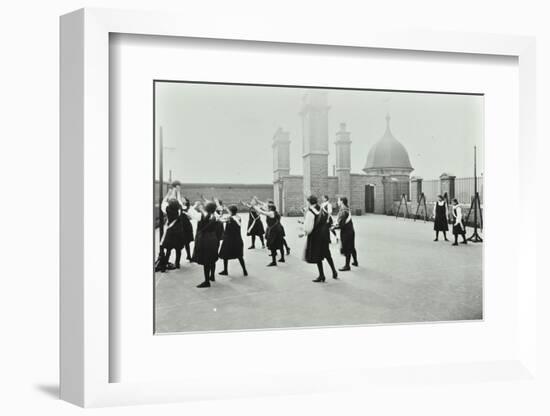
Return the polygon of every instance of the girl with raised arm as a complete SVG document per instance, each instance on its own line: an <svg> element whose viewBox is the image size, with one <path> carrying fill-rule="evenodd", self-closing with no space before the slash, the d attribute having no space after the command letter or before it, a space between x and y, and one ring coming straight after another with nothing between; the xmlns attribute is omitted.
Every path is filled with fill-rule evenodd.
<svg viewBox="0 0 550 416"><path fill-rule="evenodd" d="M353 266L358 266L357 255L355 247L355 233L350 211L347 197L341 197L338 201L339 210L336 223L333 227L333 230L338 229L340 230L340 239L341 247L340 251L345 257L346 265L338 270L340 271L347 271L351 270L350 265L350 260L353 256Z"/></svg>
<svg viewBox="0 0 550 416"><path fill-rule="evenodd" d="M194 240L194 232L192 222L191 223L192 215L190 209L191 208L190 201L186 198L181 196L180 192L176 190L177 199L180 204L181 208L181 219L183 230L183 239L182 243L186 251L186 259L191 262L192 260L190 247L190 243Z"/></svg>
<svg viewBox="0 0 550 416"><path fill-rule="evenodd" d="M280 216L279 223L281 227L283 240L283 247L286 252L286 255L290 255L291 250L286 240L286 232L283 224L281 218L282 217L279 213ZM275 205L273 200L268 200L267 202L263 202L259 200L255 197L257 201L260 206L264 207L265 210L270 210L271 206L275 207L275 211L279 212L278 211L276 205ZM284 263L284 254L285 253L281 252L281 255Z"/></svg>
<svg viewBox="0 0 550 416"><path fill-rule="evenodd" d="M172 187L168 192L161 204L161 209L166 216L167 220L166 227L160 245L164 252L164 260L163 269L180 269L181 251L184 246L184 242L185 238L183 225L181 217L181 206L178 200L178 192L176 187ZM169 263L169 261L173 249L175 252L175 262L173 266Z"/></svg>
<svg viewBox="0 0 550 416"><path fill-rule="evenodd" d="M283 247L284 247L283 241L284 241L283 229L280 223L280 215L277 211L275 205L269 205L260 207L259 204L255 208L259 214L266 216L266 221L267 225L266 236L267 247L271 253L272 261L267 265L268 267L277 266L277 251L280 251L281 257L278 262L285 262Z"/></svg>
<svg viewBox="0 0 550 416"><path fill-rule="evenodd" d="M333 279L337 279L338 275L330 252L330 231L328 225L328 220L326 212L322 210L318 203L317 197L312 195L308 199L309 207L305 215L304 224L304 234L307 238L304 258L305 262L317 264L319 275L313 282L325 282L325 278L322 261L326 259L333 273Z"/></svg>
<svg viewBox="0 0 550 416"><path fill-rule="evenodd" d="M241 217L237 214L238 210L236 206L233 205L228 208L230 215L222 217L222 219L225 223L225 228L223 236L223 240L219 254L219 256L223 261L224 267L223 271L218 274L228 276L228 261L234 259L238 259L243 271L244 276L248 276L247 270L245 264L243 254L243 249L244 245L241 234Z"/></svg>
<svg viewBox="0 0 550 416"><path fill-rule="evenodd" d="M256 208L258 204L256 200L253 198L250 204L242 203L249 208L249 215L247 229L247 236L251 236L251 246L247 249L255 249L256 237L259 237L263 248L265 248L264 235L265 231L261 217Z"/></svg>
<svg viewBox="0 0 550 416"><path fill-rule="evenodd" d="M204 282L196 286L199 288L211 287L211 281L215 281L215 266L218 259L219 239L219 222L215 213L217 205L213 202L208 202L203 209L200 205L196 204L192 207L200 213L200 218L198 222L193 257L193 261L203 266L204 276Z"/></svg>
<svg viewBox="0 0 550 416"><path fill-rule="evenodd" d="M229 211L225 205L223 205L223 202L217 198L213 198L213 200L216 205L216 210L215 214L218 219L222 218L226 213L229 214ZM224 230L224 221L219 221L218 224L217 234L218 240L223 240Z"/></svg>

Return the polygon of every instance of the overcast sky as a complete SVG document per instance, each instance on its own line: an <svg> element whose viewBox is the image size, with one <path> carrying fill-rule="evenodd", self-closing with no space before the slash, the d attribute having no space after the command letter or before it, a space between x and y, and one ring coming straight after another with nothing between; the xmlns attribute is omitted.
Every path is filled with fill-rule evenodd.
<svg viewBox="0 0 550 416"><path fill-rule="evenodd" d="M173 178L185 182L205 182L272 183L272 138L278 126L290 132L291 148L291 174L302 174L302 149L301 126L299 112L304 89L298 88L170 83L156 83L156 127L163 127L165 180L171 168ZM387 112L391 117L391 129L394 135L407 149L414 170L411 174L432 180L445 171L460 177L473 175L473 146L478 145L478 174L483 171L483 96L338 90L328 90L329 116L329 171L332 175L335 134L341 122L345 122L352 139L352 173L362 173L369 149L384 134Z"/></svg>

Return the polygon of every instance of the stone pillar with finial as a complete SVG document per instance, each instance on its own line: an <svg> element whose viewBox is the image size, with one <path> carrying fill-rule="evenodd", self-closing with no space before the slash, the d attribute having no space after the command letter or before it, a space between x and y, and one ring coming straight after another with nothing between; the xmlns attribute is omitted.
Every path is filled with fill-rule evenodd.
<svg viewBox="0 0 550 416"><path fill-rule="evenodd" d="M322 90L308 90L304 96L302 108L300 113L302 120L303 150L303 188L304 200L310 195L315 195L318 197L328 193L328 115L329 107L327 103L327 93Z"/></svg>
<svg viewBox="0 0 550 416"><path fill-rule="evenodd" d="M272 150L273 148L273 194L274 200L281 213L285 213L286 211L284 193L284 177L290 175L290 147L289 132L285 131L279 126L273 137Z"/></svg>
<svg viewBox="0 0 550 416"><path fill-rule="evenodd" d="M450 203L454 197L455 199L455 182L456 176L447 173L443 173L440 177L440 183L441 195L443 195L443 197L446 193Z"/></svg>
<svg viewBox="0 0 550 416"><path fill-rule="evenodd" d="M290 147L289 132L285 131L279 127L273 137L272 150L273 148L273 180L276 181L282 177L290 175Z"/></svg>

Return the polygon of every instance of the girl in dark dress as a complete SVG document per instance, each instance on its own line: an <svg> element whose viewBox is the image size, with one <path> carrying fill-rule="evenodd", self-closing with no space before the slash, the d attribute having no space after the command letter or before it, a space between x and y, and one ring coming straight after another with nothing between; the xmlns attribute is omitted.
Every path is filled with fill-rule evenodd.
<svg viewBox="0 0 550 416"><path fill-rule="evenodd" d="M322 261L326 260L331 268L333 275L333 279L337 279L338 275L331 255L329 246L330 242L330 230L328 224L328 215L321 208L318 204L317 197L311 196L307 199L310 205L305 215L304 224L304 232L301 236L307 235L304 260L309 263L316 264L320 275L312 282L325 282L325 278Z"/></svg>
<svg viewBox="0 0 550 416"><path fill-rule="evenodd" d="M205 205L204 209L199 209L196 204L194 208L200 211L201 215L200 219L198 223L193 256L193 261L203 266L205 281L196 287L201 288L210 287L210 282L215 280L215 264L218 259L219 239L218 227L219 222L215 214L216 208L216 203L210 202Z"/></svg>
<svg viewBox="0 0 550 416"><path fill-rule="evenodd" d="M283 239L283 247L286 252L287 255L290 255L290 247L289 247L285 237L286 237L286 233L284 227L282 223L281 218L279 218L279 223L281 227ZM266 206L267 206L269 210L272 205L275 209L276 212L277 210L273 200L269 200L268 199L267 204L260 201L258 201L260 204ZM283 263L284 261L284 256L282 253Z"/></svg>
<svg viewBox="0 0 550 416"><path fill-rule="evenodd" d="M215 218L219 219L229 210L224 206L222 201L214 197L212 199L208 199L201 195L202 200L205 207L208 203L214 203L216 207L214 214ZM218 240L222 240L223 238L224 226L222 221L219 221L217 225L217 234Z"/></svg>
<svg viewBox="0 0 550 416"><path fill-rule="evenodd" d="M454 221L453 227L454 241L453 246L458 246L458 236L461 235L463 240L461 243L463 244L467 244L465 227L463 222L462 211L461 207L458 204L458 200L453 198L452 203L452 213Z"/></svg>
<svg viewBox="0 0 550 416"><path fill-rule="evenodd" d="M247 236L251 236L251 246L247 249L255 249L255 245L256 237L259 237L263 248L265 248L264 235L265 232L261 217L257 210L257 202L253 199L250 204L242 203L249 208L249 215L247 229Z"/></svg>
<svg viewBox="0 0 550 416"><path fill-rule="evenodd" d="M181 255L181 251L184 246L185 235L184 234L184 229L181 217L181 206L177 199L177 193L175 188L170 189L161 205L161 208L165 214L167 219L166 226L160 245L162 250L164 250L164 263L162 269L167 269L180 268ZM175 252L175 264L172 266L168 263L173 249Z"/></svg>
<svg viewBox="0 0 550 416"><path fill-rule="evenodd" d="M229 207L230 216L223 219L225 223L225 230L223 236L223 240L219 254L219 258L223 259L224 270L218 274L222 275L228 275L228 261L232 259L238 259L243 271L244 276L248 276L243 256L243 249L244 245L241 234L241 218L237 214L237 207L233 205Z"/></svg>
<svg viewBox="0 0 550 416"><path fill-rule="evenodd" d="M280 251L281 257L278 262L285 262L283 247L284 236L283 229L280 223L280 215L273 204L262 208L256 205L256 210L261 214L266 216L266 225L267 223L266 236L267 248L271 251L272 262L266 266L268 267L277 266L277 251Z"/></svg>
<svg viewBox="0 0 550 416"><path fill-rule="evenodd" d="M340 271L347 271L351 270L350 265L350 260L353 256L353 266L358 266L357 255L355 247L355 233L350 211L349 209L347 197L343 197L338 200L339 210L336 224L332 228L340 230L340 237L341 247L340 251L345 257L346 265L338 270Z"/></svg>
<svg viewBox="0 0 550 416"><path fill-rule="evenodd" d="M438 201L435 203L433 212L435 237L434 241L438 241L439 231L443 232L443 234L445 241L448 241L446 234L448 230L448 209L447 204L442 195L438 195Z"/></svg>

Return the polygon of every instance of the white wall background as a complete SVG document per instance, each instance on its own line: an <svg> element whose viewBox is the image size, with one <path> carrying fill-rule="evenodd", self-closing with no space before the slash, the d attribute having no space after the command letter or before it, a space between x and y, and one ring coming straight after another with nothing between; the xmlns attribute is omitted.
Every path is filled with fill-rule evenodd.
<svg viewBox="0 0 550 416"><path fill-rule="evenodd" d="M0 7L0 122L0 177L2 181L1 227L2 255L0 310L1 335L0 350L0 413L7 415L30 414L77 414L80 409L57 400L58 330L58 16L83 6L173 10L194 13L208 21L208 16L214 12L230 19L235 15L266 16L281 23L282 31L289 22L299 23L307 30L308 25L321 25L330 30L337 21L359 28L369 26L430 28L448 30L536 35L538 39L538 94L539 171L532 174L545 184L549 153L550 75L550 29L545 1L523 0L504 2L495 0L448 2L434 0L396 1L340 1L336 2L285 0L269 2L239 0L202 2L183 0L178 1L148 0L75 1L61 0L41 1L4 1ZM93 410L95 414L107 415L132 414L260 414L264 415L295 414L427 414L444 415L518 414L533 415L550 413L545 395L550 389L535 391L527 384L520 388L501 383L486 386L449 385L403 389L389 386L386 394L370 397L369 391L318 396L272 398L140 407ZM549 331L541 331L541 366L548 372ZM548 234L548 222L543 220L538 242L542 245ZM549 293L550 284L544 282L537 290ZM541 206L548 206L548 196L541 193ZM541 311L550 317L548 305L540 305ZM549 277L548 265L541 263Z"/></svg>

